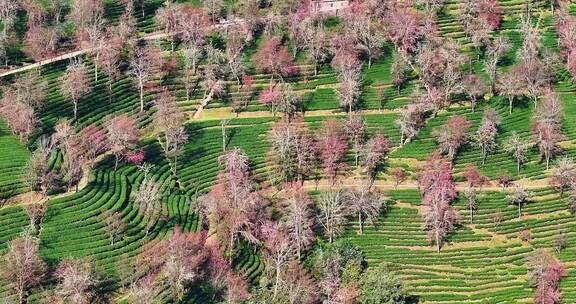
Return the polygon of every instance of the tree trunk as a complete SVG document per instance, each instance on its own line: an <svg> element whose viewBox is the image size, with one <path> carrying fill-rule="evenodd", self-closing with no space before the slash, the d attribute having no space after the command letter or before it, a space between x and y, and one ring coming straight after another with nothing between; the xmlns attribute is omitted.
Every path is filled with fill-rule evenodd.
<svg viewBox="0 0 576 304"><path fill-rule="evenodd" d="M234 240L234 234L232 233L230 237L229 252L229 264L232 265L233 259Z"/></svg>
<svg viewBox="0 0 576 304"><path fill-rule="evenodd" d="M185 87L186 97L186 101L189 102L190 100L190 88L189 81L187 78L187 83Z"/></svg>
<svg viewBox="0 0 576 304"><path fill-rule="evenodd" d="M299 240L297 243L297 253L298 261L302 260L301 259L301 243Z"/></svg>
<svg viewBox="0 0 576 304"><path fill-rule="evenodd" d="M440 245L438 232L435 232L436 245L437 249L437 253L441 252L440 251Z"/></svg>
<svg viewBox="0 0 576 304"><path fill-rule="evenodd" d="M509 97L508 100L509 98L509 113L511 116L513 103L513 98Z"/></svg>
<svg viewBox="0 0 576 304"><path fill-rule="evenodd" d="M116 154L115 155L115 162L114 171L118 170L117 169L118 164L119 160L119 156Z"/></svg>
<svg viewBox="0 0 576 304"><path fill-rule="evenodd" d="M517 175L519 175L520 171L520 160L521 159L517 158Z"/></svg>
<svg viewBox="0 0 576 304"><path fill-rule="evenodd" d="M274 296L273 298L275 299L277 295L279 282L280 280L280 269L279 265L276 265L276 269L274 289Z"/></svg>
<svg viewBox="0 0 576 304"><path fill-rule="evenodd" d="M95 82L99 81L98 80L98 64L97 64L99 56L99 52L96 52L96 56L94 62L94 68L95 66L94 74Z"/></svg>
<svg viewBox="0 0 576 304"><path fill-rule="evenodd" d="M174 159L174 175L177 175L177 154L176 152Z"/></svg>
<svg viewBox="0 0 576 304"><path fill-rule="evenodd" d="M314 60L314 75L316 78L318 70L317 66L317 62L318 61Z"/></svg>
<svg viewBox="0 0 576 304"><path fill-rule="evenodd" d="M349 116L351 119L352 113L352 102L350 102L349 105Z"/></svg>
<svg viewBox="0 0 576 304"><path fill-rule="evenodd" d="M18 291L19 303L24 304L25 302L24 290L24 286L20 286Z"/></svg>
<svg viewBox="0 0 576 304"><path fill-rule="evenodd" d="M359 230L359 234L362 235L363 235L363 225L361 212L358 212L358 218Z"/></svg>
<svg viewBox="0 0 576 304"><path fill-rule="evenodd" d="M470 213L470 224L473 224L473 209L471 205L469 209Z"/></svg>
<svg viewBox="0 0 576 304"><path fill-rule="evenodd" d="M222 136L222 151L225 152L226 148L226 133L225 126L223 125L221 130Z"/></svg>
<svg viewBox="0 0 576 304"><path fill-rule="evenodd" d="M521 205L523 204L519 203L518 204L518 218L521 218Z"/></svg>
<svg viewBox="0 0 576 304"><path fill-rule="evenodd" d="M75 121L77 118L77 101L73 101L73 105L74 119Z"/></svg>
<svg viewBox="0 0 576 304"><path fill-rule="evenodd" d="M143 84L140 84L140 112L143 112L144 108L143 93Z"/></svg>
<svg viewBox="0 0 576 304"><path fill-rule="evenodd" d="M108 91L109 95L108 93L109 100L109 103L111 103L112 99L112 83L111 79L107 82L109 82L109 93Z"/></svg>

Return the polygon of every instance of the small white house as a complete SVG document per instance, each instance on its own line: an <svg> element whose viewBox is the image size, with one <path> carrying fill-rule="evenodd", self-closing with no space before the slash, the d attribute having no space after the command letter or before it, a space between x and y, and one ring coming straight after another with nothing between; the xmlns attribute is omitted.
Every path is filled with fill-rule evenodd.
<svg viewBox="0 0 576 304"><path fill-rule="evenodd" d="M312 0L310 3L310 12L315 13L326 13L331 14L338 15L339 11L340 11L348 7L350 2L349 0Z"/></svg>

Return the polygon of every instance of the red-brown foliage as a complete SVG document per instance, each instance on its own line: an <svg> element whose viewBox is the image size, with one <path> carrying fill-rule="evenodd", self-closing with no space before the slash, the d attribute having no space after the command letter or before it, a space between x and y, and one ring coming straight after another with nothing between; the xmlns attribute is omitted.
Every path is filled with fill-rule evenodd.
<svg viewBox="0 0 576 304"><path fill-rule="evenodd" d="M280 39L275 37L272 37L265 41L263 44L253 56L252 60L256 68L260 70L271 74L271 81L276 76L281 78L295 74L298 72L298 68L294 64L290 55L288 52L286 47L282 45Z"/></svg>

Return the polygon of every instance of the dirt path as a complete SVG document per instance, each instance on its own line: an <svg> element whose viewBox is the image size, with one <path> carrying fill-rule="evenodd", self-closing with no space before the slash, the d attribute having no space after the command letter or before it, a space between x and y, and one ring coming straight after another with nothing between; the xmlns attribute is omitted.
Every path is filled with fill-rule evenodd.
<svg viewBox="0 0 576 304"><path fill-rule="evenodd" d="M94 47L85 49L74 51L59 55L55 57L43 60L38 62L14 69L11 69L7 71L0 73L0 78L37 68L51 63L72 58L81 55L85 54L95 49ZM180 33L153 32L145 35L138 39L145 41L163 39ZM218 24L214 27L219 28L227 26L226 24ZM238 18L235 22L242 22L244 21Z"/></svg>
<svg viewBox="0 0 576 304"><path fill-rule="evenodd" d="M198 121L211 120L229 119L240 118L240 119L247 118L256 118L279 117L278 113L275 117L271 111L252 111L246 112L234 113L230 107L213 108L209 109L202 109L206 105L201 105L196 111L193 116L193 120L200 120ZM349 114L342 112L338 109L332 110L316 110L304 112L304 117L333 116L345 116ZM373 114L391 114L398 113L400 109L383 109L382 111L376 110L360 110L356 112L364 115Z"/></svg>
<svg viewBox="0 0 576 304"><path fill-rule="evenodd" d="M210 91L208 95L204 97L196 111L194 113L192 117L192 120L198 120L198 119L202 114L204 110L204 107L212 100L214 93L214 86Z"/></svg>
<svg viewBox="0 0 576 304"><path fill-rule="evenodd" d="M79 50L59 55L55 57L47 59L31 64L25 66L10 70L0 73L0 78L8 76L14 74L22 72L31 70L46 65L63 60L69 59L88 53L96 49L94 48L88 48ZM166 33L162 33L154 32L156 33L151 33L140 38L140 39L145 41L161 39L169 37L170 35Z"/></svg>
<svg viewBox="0 0 576 304"><path fill-rule="evenodd" d="M323 179L318 182L306 180L303 187L310 190L316 190L329 189L334 187L339 188L345 188L356 187L361 184L361 180L353 177L347 177L349 178L337 180L333 187L331 180ZM519 180L514 183L527 189L540 189L549 186L549 178L538 180ZM373 185L376 188L383 190L395 190L395 184L393 181L381 180L376 180ZM418 185L416 181L410 180L398 185L397 190L418 190ZM513 186L503 189L502 187L494 185L485 186L480 189L482 191L509 192L513 190ZM463 182L456 183L456 190L462 191L468 188L467 183Z"/></svg>

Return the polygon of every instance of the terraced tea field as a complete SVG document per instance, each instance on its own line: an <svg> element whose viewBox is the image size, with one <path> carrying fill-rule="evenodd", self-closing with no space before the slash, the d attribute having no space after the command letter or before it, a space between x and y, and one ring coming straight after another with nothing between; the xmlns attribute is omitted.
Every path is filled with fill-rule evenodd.
<svg viewBox="0 0 576 304"><path fill-rule="evenodd" d="M4 119L0 121L0 256L7 253L11 241L30 232L30 219L23 207L35 202L47 207L35 236L39 241L39 255L52 274L62 259L83 258L91 262L104 283L101 300L86 303L135 303L127 278L142 279L142 270L132 266L146 247L168 240L178 226L185 232L205 232L207 244L229 239L213 224L215 216L202 204L213 192L224 167L218 160L226 152L239 148L247 155L253 190L266 199L261 216L283 221L280 208L284 192L270 138L271 131L282 119L282 113L272 113L260 100L260 94L279 76L255 68L254 56L269 37L264 15L262 21L240 55L243 72L249 74L254 92L240 113L234 113L231 102L244 87L233 77L218 75L217 82L227 92L210 98L210 54L202 54L190 98L185 98L183 44L177 43L174 55L168 40L135 42L159 46L165 58L175 58L174 65L165 78L152 75L144 93L144 111L139 110L139 92L129 74L131 50L124 50L118 76L108 91L108 77L100 69L97 82L94 77L94 61L89 54L78 57L87 66L91 92L79 100L77 119L73 119L73 103L59 89L69 60L47 64L32 72L47 83L45 102L34 110L38 120L27 143L21 143ZM369 269L383 262L389 263L416 304L487 303L534 303L534 287L529 281L527 260L538 248L553 253L567 270L560 282L561 303L576 303L576 218L570 210L574 194L562 194L550 184L559 158L576 156L576 85L565 66L555 69L552 89L557 92L562 106L560 128L564 136L548 171L534 142L533 123L537 108L527 96L516 98L510 115L507 97L485 93L474 112L462 91L453 95L453 104L435 114L425 110L422 126L409 143L400 144L401 131L398 121L402 110L414 102L425 86L415 67L399 89L394 83L394 64L401 54L391 41L382 42L382 55L369 67L361 60L358 100L353 109L366 121L366 140L381 132L390 145L374 176L374 187L384 192L387 206L361 236L355 214L347 216L342 235L361 250ZM124 157L116 170L112 147L88 164L76 191L62 187L43 196L30 190L24 171L42 139L54 135L57 124L68 119L75 133L90 125L102 130L110 144L109 117L124 114L135 121L140 136L130 151L143 151L148 170ZM453 159L453 176L458 196L451 204L460 218L438 253L423 230L425 209L419 189L422 165L440 147L435 131L457 114L470 122L468 139ZM295 111L296 125L306 127L317 142L322 138L326 120L347 121L347 108L340 105L342 77L328 55L315 76L306 48L294 57L295 75L282 75L300 101ZM253 241L239 227L236 253L232 253L231 269L247 282L248 290L254 294L273 285L271 264L265 242ZM435 18L438 37L453 39L467 59L462 68L486 81L485 51L475 48L459 17L464 7L464 0L448 0ZM367 175L364 167L356 166L350 140L335 183L322 169L322 149L314 150L314 168L302 184L314 200L311 212L319 212L318 193L336 188L358 188ZM487 35L492 38L500 35L509 39L511 46L498 62L498 74L512 70L520 64L524 39L521 17L526 13L526 0L499 0L502 19L499 27ZM167 140L155 121L163 88L177 99L173 111L181 113L186 137L177 158L165 154ZM220 303L228 294L205 282L188 284L178 301L174 301L170 283L163 282L149 303ZM539 40L546 51L561 55L557 26L557 14L553 14L548 1L530 1L531 19L539 28ZM143 10L135 0L135 38L162 32L156 11L170 6L165 1L143 0ZM494 109L501 118L494 146L483 165L480 148L471 140L488 109ZM145 216L133 198L148 178L159 185L161 216ZM472 164L489 180L480 190L473 222L463 193L467 187L461 174ZM500 188L497 178L504 173L534 194L526 203L519 218L517 207L508 203L508 196L515 187ZM27 14L21 10L15 24L20 39L9 53L9 66L14 69L33 61L22 53ZM514 157L504 149L504 144L514 131L530 145L518 175ZM49 276L46 281L30 289L27 303L40 303L56 289L57 278ZM122 238L111 243L103 213L114 210L126 227ZM104 0L104 16L113 26L118 24L125 9L124 1ZM47 172L56 176L66 163L61 141L59 148L48 155ZM339 37L347 28L340 15L320 20L330 36ZM206 34L205 40L225 58L228 32ZM9 281L0 279L0 299L10 303L19 301ZM311 250L326 243L320 216L313 214L315 238ZM246 9L233 0L224 2L222 10L243 15ZM396 188L391 173L401 167L408 175ZM285 24L278 28L282 44L292 47ZM22 72L0 79L1 89L13 83ZM566 236L565 248L555 251L558 235ZM201 7L211 1L175 1ZM307 251L299 261L309 270ZM262 224L259 218L237 225ZM576 5L571 4L567 12L576 16ZM261 303L248 300L228 303ZM255 9L266 10L264 2ZM520 238L529 230L529 239ZM65 45L62 54L72 50ZM226 252L228 242L219 248Z"/></svg>

